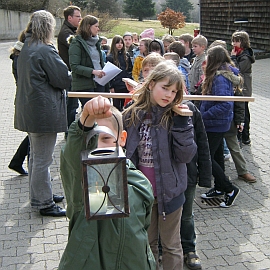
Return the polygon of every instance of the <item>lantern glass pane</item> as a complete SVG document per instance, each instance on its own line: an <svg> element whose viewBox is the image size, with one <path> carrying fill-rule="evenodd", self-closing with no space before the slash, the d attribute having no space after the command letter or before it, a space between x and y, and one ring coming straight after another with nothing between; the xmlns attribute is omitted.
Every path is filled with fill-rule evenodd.
<svg viewBox="0 0 270 270"><path fill-rule="evenodd" d="M124 194L122 164L124 162L117 163L93 164L91 165L87 164L87 173L88 185L89 199L90 211L91 215L105 215L114 214L124 212ZM97 212L98 208L100 210Z"/></svg>

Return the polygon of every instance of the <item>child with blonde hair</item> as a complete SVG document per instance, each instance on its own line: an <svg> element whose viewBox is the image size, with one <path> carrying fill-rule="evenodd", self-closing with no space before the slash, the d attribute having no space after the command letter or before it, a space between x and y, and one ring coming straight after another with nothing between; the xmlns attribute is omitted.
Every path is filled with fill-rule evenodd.
<svg viewBox="0 0 270 270"><path fill-rule="evenodd" d="M192 41L192 47L193 51L196 56L192 64L191 69L189 74L190 88L189 90L192 95L196 92L195 86L198 82L203 74L202 65L203 61L205 61L206 57L205 51L207 47L207 40L204 36L200 35L197 35Z"/></svg>
<svg viewBox="0 0 270 270"><path fill-rule="evenodd" d="M142 76L144 80L147 78L147 77L157 64L165 60L162 56L158 53L153 52L145 57L142 62ZM135 88L127 83L126 82L126 86L128 90L131 94L134 93ZM125 101L124 106L125 106L133 99L129 98L126 98Z"/></svg>
<svg viewBox="0 0 270 270"><path fill-rule="evenodd" d="M183 254L180 237L180 224L183 202L184 204L184 192L187 186L187 172L186 163L190 162L197 150L193 135L193 128L190 117L175 115L172 109L174 105L178 104L183 100L184 84L180 72L174 64L167 61L158 64L147 78L145 82L136 92L135 102L123 112L123 120L124 126L128 133L126 145L126 150L127 158L130 158L136 167L148 178L152 185L155 201L152 209L151 224L148 230L149 242L153 253L156 259L158 270L158 240L160 236L163 252L162 262L164 270L175 269L183 270Z"/></svg>
<svg viewBox="0 0 270 270"><path fill-rule="evenodd" d="M162 56L166 59L164 60L170 60L174 61L174 62L176 65L178 67L180 63L180 58L178 54L174 52L168 52L166 53Z"/></svg>
<svg viewBox="0 0 270 270"><path fill-rule="evenodd" d="M191 43L194 37L190 34L189 33L185 33L185 34L180 35L177 40L178 41L180 41L185 47L185 53L184 57L191 63L192 63L194 57L195 57L194 53L192 49L192 43Z"/></svg>

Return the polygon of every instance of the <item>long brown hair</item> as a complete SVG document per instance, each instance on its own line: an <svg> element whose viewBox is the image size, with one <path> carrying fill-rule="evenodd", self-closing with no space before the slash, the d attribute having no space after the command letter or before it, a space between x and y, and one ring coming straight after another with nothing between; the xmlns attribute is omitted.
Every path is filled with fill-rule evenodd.
<svg viewBox="0 0 270 270"><path fill-rule="evenodd" d="M89 15L87 15L81 20L76 33L78 34L76 35L81 35L81 37L85 40L89 39L92 35L91 30L90 32L90 27L95 24L99 22L97 18L95 16Z"/></svg>
<svg viewBox="0 0 270 270"><path fill-rule="evenodd" d="M127 126L136 125L142 119L139 119L139 112L142 110L147 112L151 112L151 107L153 106L151 102L151 92L149 86L152 82L156 83L167 78L169 79L167 86L170 86L176 83L176 89L178 90L174 99L172 103L168 105L162 117L160 125L167 127L169 122L173 115L172 112L172 107L177 104L181 103L183 98L184 88L184 83L180 72L176 66L173 61L167 60L169 61L164 61L158 64L147 78L145 83L140 88L136 90L133 96L135 102L123 112L124 115L130 113L130 117L127 120Z"/></svg>
<svg viewBox="0 0 270 270"><path fill-rule="evenodd" d="M226 70L230 70L228 65L234 66L233 62L232 62L228 53L221 45L220 45L210 48L207 52L207 62L205 70L205 79L202 85L202 94L205 95L211 95L212 86L213 80L216 74L217 70L221 69Z"/></svg>
<svg viewBox="0 0 270 270"><path fill-rule="evenodd" d="M126 65L126 69L130 68L129 67L128 63L128 59L127 55L124 41L121 35L115 35L112 40L110 49L110 53L112 54L114 64L120 68L120 64L118 58L118 49L116 48L116 44L122 42L123 46L121 50L122 55L123 54Z"/></svg>

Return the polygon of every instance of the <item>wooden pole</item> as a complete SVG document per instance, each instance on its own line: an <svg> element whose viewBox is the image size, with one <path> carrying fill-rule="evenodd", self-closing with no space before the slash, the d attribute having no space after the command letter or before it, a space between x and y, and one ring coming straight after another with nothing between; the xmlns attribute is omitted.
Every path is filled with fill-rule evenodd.
<svg viewBox="0 0 270 270"><path fill-rule="evenodd" d="M201 95L184 95L182 100L192 100L213 101L233 101L246 102L244 101L250 102L254 102L255 98L254 97L240 96L221 96ZM133 95L128 93L117 93L97 92L68 92L68 97L88 98L92 98L100 95L101 96L109 98L132 98Z"/></svg>
<svg viewBox="0 0 270 270"><path fill-rule="evenodd" d="M255 100L253 97L235 96L218 96L198 95L184 95L182 100L198 100L219 101L248 101L252 102ZM87 98L92 98L100 95L101 96L109 98L132 98L133 94L125 93L118 93L96 92L68 92L68 97ZM193 114L192 110L181 108L177 105L173 106L173 111L178 114L182 116L192 116Z"/></svg>

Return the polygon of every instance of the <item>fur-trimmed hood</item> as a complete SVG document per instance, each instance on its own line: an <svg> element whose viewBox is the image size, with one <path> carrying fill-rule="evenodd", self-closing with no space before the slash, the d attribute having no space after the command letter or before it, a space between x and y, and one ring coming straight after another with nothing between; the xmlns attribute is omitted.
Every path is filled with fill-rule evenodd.
<svg viewBox="0 0 270 270"><path fill-rule="evenodd" d="M243 80L242 79L239 75L239 70L237 68L230 66L230 69L232 70L218 70L216 73L216 75L221 75L223 76L232 82L235 87L240 85L241 84Z"/></svg>

